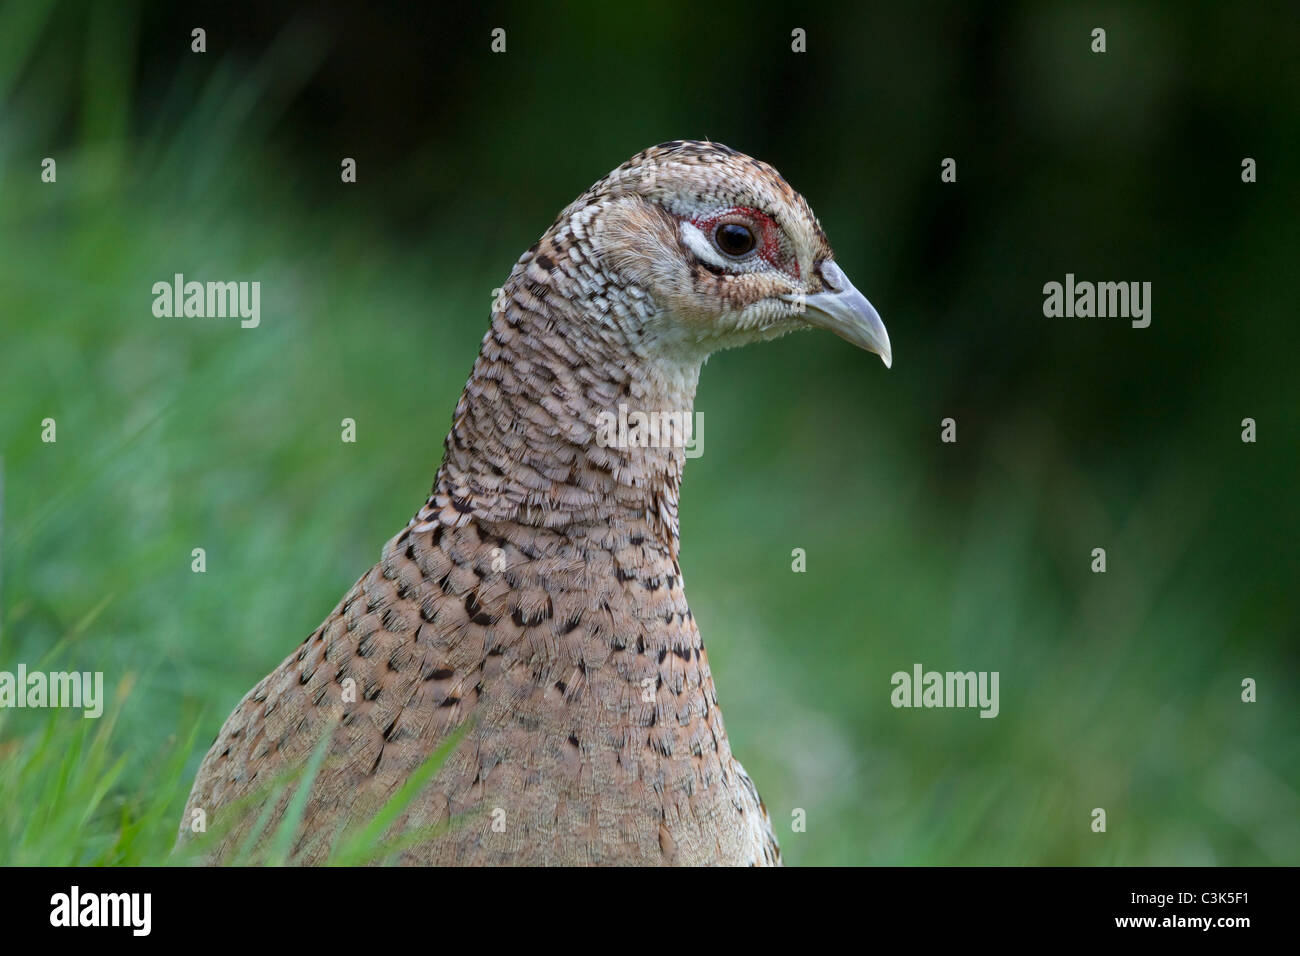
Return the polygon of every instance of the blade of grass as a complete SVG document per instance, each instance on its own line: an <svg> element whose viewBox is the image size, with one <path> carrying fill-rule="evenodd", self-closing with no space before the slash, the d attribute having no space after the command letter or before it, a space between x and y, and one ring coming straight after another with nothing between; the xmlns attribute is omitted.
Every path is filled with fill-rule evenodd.
<svg viewBox="0 0 1300 956"><path fill-rule="evenodd" d="M332 739L335 725L331 722L326 727L308 761L303 779L298 786L287 808L275 835L268 854L268 866L282 866L286 864L311 791Z"/></svg>
<svg viewBox="0 0 1300 956"><path fill-rule="evenodd" d="M370 856L374 847L387 830L405 810L422 789L435 775L468 732L471 722L467 720L458 727L421 765L393 795L375 816L343 843L331 857L330 863L343 866L358 865Z"/></svg>

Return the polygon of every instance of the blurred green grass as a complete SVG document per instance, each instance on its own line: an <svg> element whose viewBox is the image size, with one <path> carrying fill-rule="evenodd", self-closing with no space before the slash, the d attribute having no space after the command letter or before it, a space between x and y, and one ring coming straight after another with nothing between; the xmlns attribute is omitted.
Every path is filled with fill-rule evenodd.
<svg viewBox="0 0 1300 956"><path fill-rule="evenodd" d="M1219 356L1252 368L1160 405L1133 350L1191 358L1195 328L1133 345L1105 383L1069 371L1079 343L1070 329L1002 357L986 336L1007 334L1005 277L1043 271L1020 263L1014 216L1034 218L1036 182L933 299L897 278L865 283L901 348L893 371L827 336L799 336L711 359L696 404L707 420L706 454L688 465L682 501L683 564L690 599L709 650L733 748L764 795L789 862L800 864L1298 864L1295 439L1280 438L1288 396L1263 386L1250 397L1268 441L1237 443L1241 384L1279 359L1265 336ZM492 237L440 217L418 235L395 235L365 207L364 185L322 204L299 157L262 139L322 53L315 33L286 31L260 62L187 66L148 122L131 121L131 21L109 24L84 48L57 28L48 53L37 6L13 5L0 15L0 100L25 69L48 79L66 56L84 57L90 96L72 146L34 97L13 96L0 118L0 436L5 472L1 670L39 661L48 669L100 670L123 695L99 723L54 712L0 712L0 863L152 863L166 859L197 761L234 703L308 634L425 498L451 413L482 336L493 288L550 219L506 218ZM938 670L999 670L1002 714L892 709L889 676L917 662ZM153 318L151 285L174 275L262 282L262 322ZM847 262L870 264L909 209L889 210L887 182L868 196L885 218L871 239L854 232L856 212L814 200ZM1284 243L1201 275L1206 289L1245 289L1289 251ZM559 206L606 170L582 155L547 183ZM58 155L58 185L39 183L39 159ZM958 417L958 445L938 443L938 420ZM1088 573L1090 549L1107 547L1109 574ZM1259 703L1238 702L1243 676L1260 680ZM1271 286L1253 291L1261 312L1283 297ZM1089 832L1092 808L1107 808L1108 833ZM43 418L58 420L58 444L39 441ZM357 420L357 444L338 441L342 418ZM1267 237L1282 214L1260 211L1256 231ZM791 549L807 550L808 573L791 573ZM207 550L207 573L190 572L194 547ZM807 832L790 832L795 808L807 811Z"/></svg>

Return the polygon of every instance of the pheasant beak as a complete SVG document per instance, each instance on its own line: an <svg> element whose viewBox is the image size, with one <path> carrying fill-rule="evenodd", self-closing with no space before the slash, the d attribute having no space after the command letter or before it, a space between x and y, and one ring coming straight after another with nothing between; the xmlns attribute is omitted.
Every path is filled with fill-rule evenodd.
<svg viewBox="0 0 1300 956"><path fill-rule="evenodd" d="M802 297L792 296L786 297L788 301L802 302L806 309L806 319L810 324L833 332L853 345L879 355L887 369L892 365L891 345L884 325L876 310L861 292L854 287L842 270L833 260L826 259L819 265L820 274L827 291Z"/></svg>

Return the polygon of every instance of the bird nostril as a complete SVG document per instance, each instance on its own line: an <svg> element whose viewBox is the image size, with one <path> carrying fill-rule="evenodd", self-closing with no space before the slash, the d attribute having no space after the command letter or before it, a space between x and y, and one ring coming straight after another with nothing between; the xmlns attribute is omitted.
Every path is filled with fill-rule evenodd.
<svg viewBox="0 0 1300 956"><path fill-rule="evenodd" d="M839 266L831 259L826 259L819 263L816 268L828 290L834 292L844 291L850 284L845 274Z"/></svg>

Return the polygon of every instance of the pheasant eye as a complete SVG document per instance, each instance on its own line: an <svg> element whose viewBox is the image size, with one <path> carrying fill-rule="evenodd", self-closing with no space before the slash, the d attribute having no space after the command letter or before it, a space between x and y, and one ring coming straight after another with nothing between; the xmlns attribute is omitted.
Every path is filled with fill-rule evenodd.
<svg viewBox="0 0 1300 956"><path fill-rule="evenodd" d="M714 239L717 246L724 254L736 258L743 256L752 251L756 244L756 239L752 231L744 225L732 222L720 224L715 230Z"/></svg>

